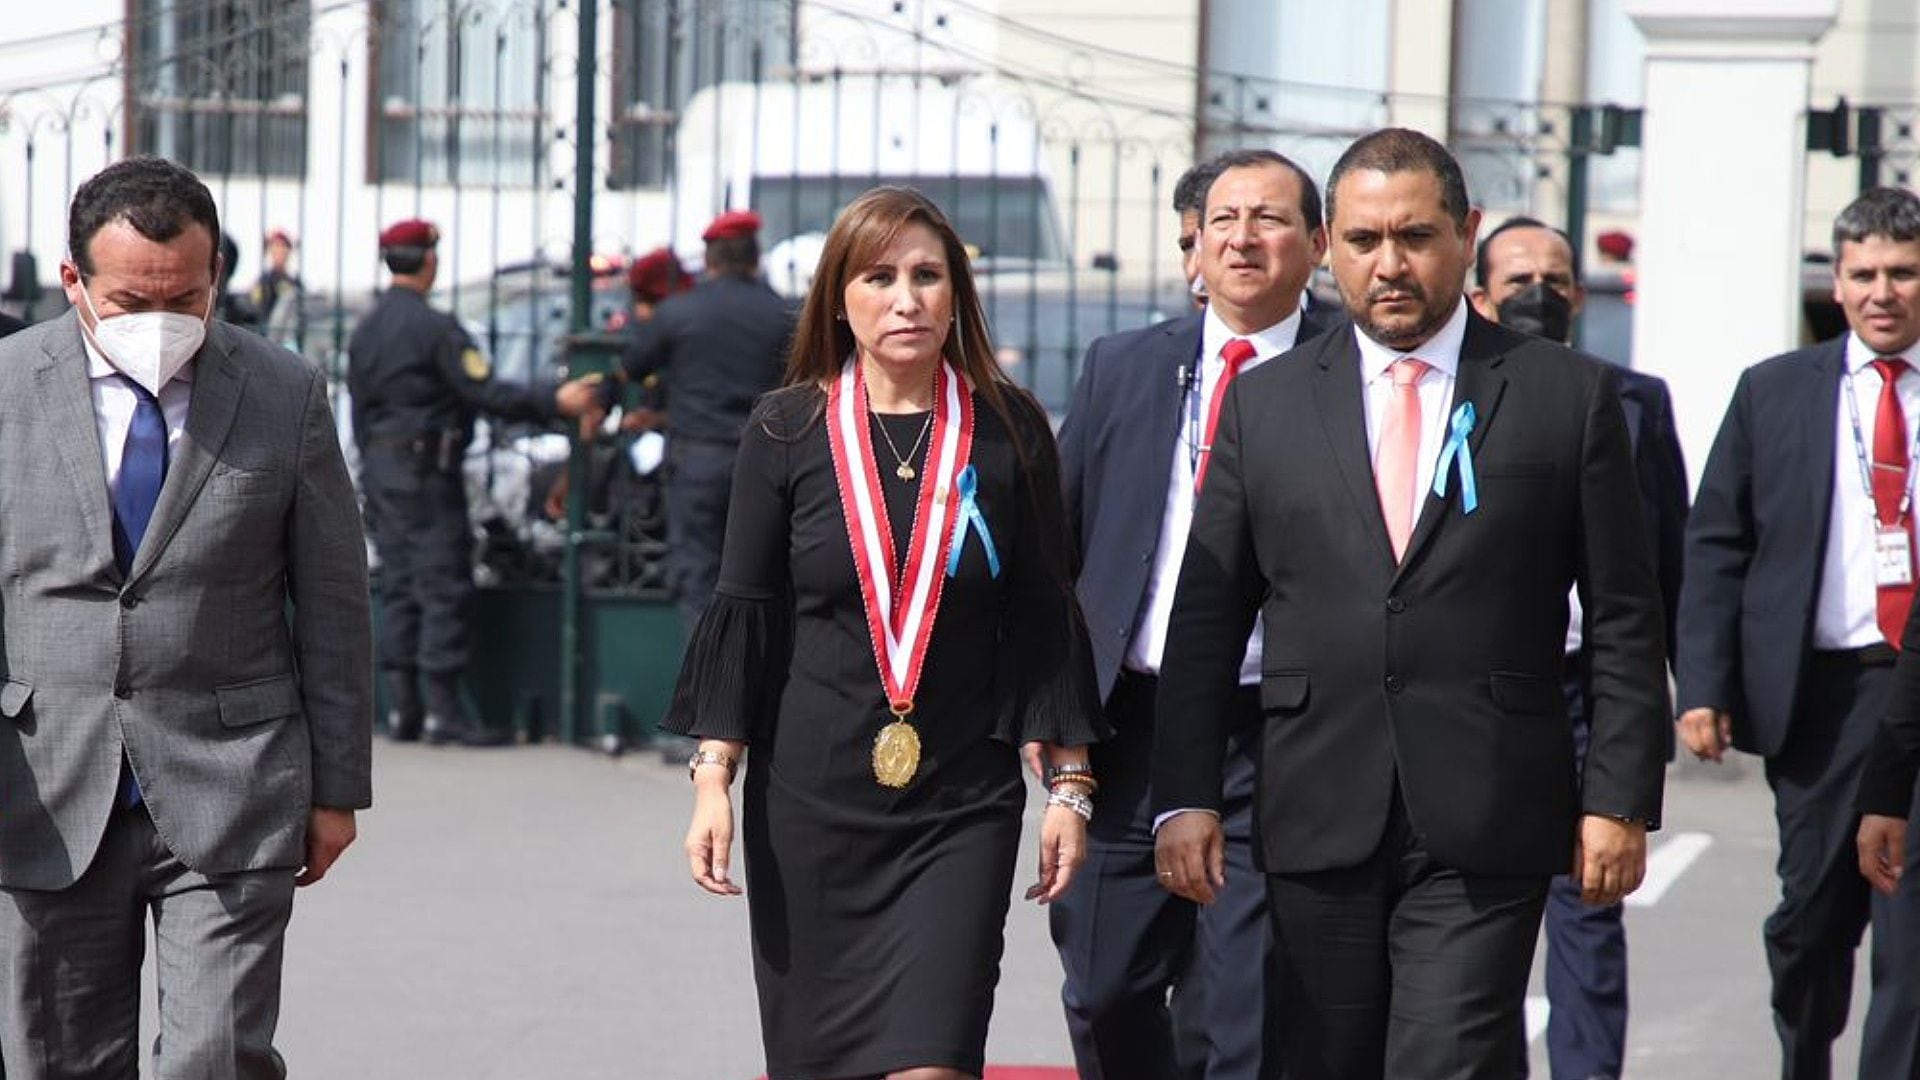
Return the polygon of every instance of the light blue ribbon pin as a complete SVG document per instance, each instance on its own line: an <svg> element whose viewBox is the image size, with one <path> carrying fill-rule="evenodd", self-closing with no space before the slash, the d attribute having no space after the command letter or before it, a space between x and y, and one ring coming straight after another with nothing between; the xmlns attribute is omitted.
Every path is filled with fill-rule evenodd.
<svg viewBox="0 0 1920 1080"><path fill-rule="evenodd" d="M961 499L956 512L955 536L951 546L946 572L950 578L957 574L969 528L979 535L991 576L997 579L1001 570L1000 560L984 515L977 503L977 474L974 466L969 464L959 474L956 485Z"/></svg>
<svg viewBox="0 0 1920 1080"><path fill-rule="evenodd" d="M1434 494L1442 498L1446 497L1448 473L1457 456L1463 513L1470 514L1478 508L1477 486L1468 439L1476 425L1476 411L1472 401L1460 403L1452 415L1449 434L1435 470L1433 488Z"/></svg>

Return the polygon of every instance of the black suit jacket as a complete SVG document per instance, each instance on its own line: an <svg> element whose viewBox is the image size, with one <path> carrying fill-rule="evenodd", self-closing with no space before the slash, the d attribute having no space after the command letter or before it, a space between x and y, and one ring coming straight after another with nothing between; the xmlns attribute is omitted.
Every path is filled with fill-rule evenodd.
<svg viewBox="0 0 1920 1080"><path fill-rule="evenodd" d="M757 398L778 386L795 323L795 307L761 280L724 275L707 279L691 290L664 299L650 319L631 324L621 363L629 379L636 383L660 371L673 436L735 445Z"/></svg>
<svg viewBox="0 0 1920 1080"><path fill-rule="evenodd" d="M1187 374L1198 360L1205 315L1194 314L1145 328L1101 337L1090 346L1059 438L1067 515L1078 556L1077 592L1093 642L1096 671L1103 700L1112 690L1146 597L1166 507L1173 455L1182 452L1182 428L1189 422ZM1305 343L1336 324L1336 318L1319 309L1304 310L1295 344Z"/></svg>
<svg viewBox="0 0 1920 1080"><path fill-rule="evenodd" d="M1617 369L1622 409L1632 447L1643 517L1661 593L1669 661L1674 658L1683 564L1684 534L1689 510L1688 479L1673 416L1670 393L1665 382L1657 377L1628 369Z"/></svg>
<svg viewBox="0 0 1920 1080"><path fill-rule="evenodd" d="M1257 847L1266 871L1298 873L1356 865L1372 855L1387 825L1397 777L1410 823L1434 858L1472 874L1553 874L1569 866L1576 824L1572 737L1561 686L1568 589L1577 582L1588 614L1592 735L1581 794L1585 811L1659 821L1666 703L1660 600L1647 546L1614 368L1551 343L1499 328L1469 312L1453 402L1474 402L1479 419L1470 441L1479 490L1478 510L1464 515L1457 473L1444 499L1428 493L1403 560L1396 566L1378 504L1367 443L1359 352L1352 332L1330 333L1237 380L1228 395L1180 578L1161 678L1153 792L1156 810L1217 807L1230 704L1243 641L1259 611L1265 620L1261 701L1267 715L1260 766Z"/></svg>
<svg viewBox="0 0 1920 1080"><path fill-rule="evenodd" d="M1734 747L1772 757L1786 744L1796 709L1804 666L1809 654L1832 505L1837 414L1845 345L1844 337L1758 363L1741 374L1705 467L1687 526L1676 670L1679 709L1710 707L1731 713Z"/></svg>

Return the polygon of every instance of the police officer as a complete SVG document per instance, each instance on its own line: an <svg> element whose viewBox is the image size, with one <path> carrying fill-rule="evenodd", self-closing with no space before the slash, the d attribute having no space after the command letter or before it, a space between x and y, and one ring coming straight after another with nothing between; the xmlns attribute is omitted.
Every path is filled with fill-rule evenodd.
<svg viewBox="0 0 1920 1080"><path fill-rule="evenodd" d="M430 222L406 219L379 234L380 253L392 275L391 285L357 326L349 344L352 427L360 455L369 522L380 561L381 632L378 652L389 703L389 734L399 742L425 737L429 742L492 746L507 740L467 717L458 688L467 663L472 602L471 532L461 464L477 413L512 421L546 421L580 411L522 386L493 379L490 362L452 315L432 309L426 301L437 274L437 230Z"/></svg>
<svg viewBox="0 0 1920 1080"><path fill-rule="evenodd" d="M618 376L636 383L657 372L664 383L669 427L665 492L668 541L666 574L689 632L706 607L716 583L735 452L749 411L758 396L779 384L794 321L794 308L759 277L758 213L731 210L718 216L701 235L706 247L704 278L690 290L663 298L651 317L631 323ZM610 407L617 385L578 380L560 389L561 399L595 411Z"/></svg>

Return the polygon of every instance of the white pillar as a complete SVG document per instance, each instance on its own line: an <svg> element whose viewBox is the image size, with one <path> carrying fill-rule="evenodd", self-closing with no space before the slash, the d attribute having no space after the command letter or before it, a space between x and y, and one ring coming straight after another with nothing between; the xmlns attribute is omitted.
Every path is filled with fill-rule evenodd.
<svg viewBox="0 0 1920 1080"><path fill-rule="evenodd" d="M1636 248L1637 288L1633 343L1634 366L1665 378L1672 389L1679 431L1690 471L1697 480L1740 371L1749 365L1799 344L1805 127L1813 46L1835 23L1839 0L1627 0L1627 11L1647 40L1640 222Z"/></svg>
<svg viewBox="0 0 1920 1080"><path fill-rule="evenodd" d="M1416 129L1444 142L1450 135L1449 97L1452 90L1454 0L1391 0L1392 22L1389 85L1394 95L1391 106L1391 125Z"/></svg>

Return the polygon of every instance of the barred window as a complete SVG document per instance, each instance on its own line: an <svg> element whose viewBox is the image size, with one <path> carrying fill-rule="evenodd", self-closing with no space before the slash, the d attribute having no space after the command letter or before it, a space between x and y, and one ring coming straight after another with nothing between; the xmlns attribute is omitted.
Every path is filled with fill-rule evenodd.
<svg viewBox="0 0 1920 1080"><path fill-rule="evenodd" d="M129 0L127 81L131 106L131 149L174 159L203 174L281 176L305 174L310 0Z"/></svg>
<svg viewBox="0 0 1920 1080"><path fill-rule="evenodd" d="M515 0L374 0L370 104L375 139L371 180L445 184L538 186L544 166L548 29L546 5Z"/></svg>
<svg viewBox="0 0 1920 1080"><path fill-rule="evenodd" d="M612 163L610 186L617 188L656 187L665 184L673 169L673 133L681 112L695 92L723 81L761 81L793 62L794 0L612 0L614 17Z"/></svg>

